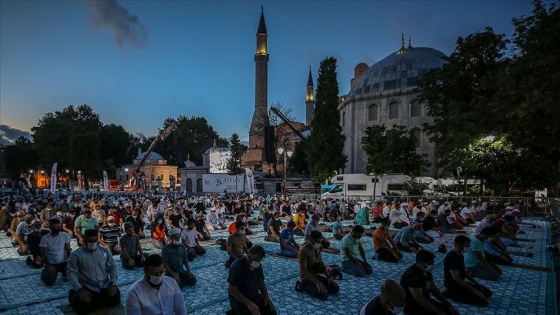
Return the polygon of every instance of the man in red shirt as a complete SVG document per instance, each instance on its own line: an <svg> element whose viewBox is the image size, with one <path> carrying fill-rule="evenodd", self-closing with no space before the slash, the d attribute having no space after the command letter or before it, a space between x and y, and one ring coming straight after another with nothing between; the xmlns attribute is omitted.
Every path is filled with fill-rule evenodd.
<svg viewBox="0 0 560 315"><path fill-rule="evenodd" d="M380 223L381 222L382 214L382 201L378 200L377 202L376 200L376 204L373 209L372 214L372 222L376 223Z"/></svg>

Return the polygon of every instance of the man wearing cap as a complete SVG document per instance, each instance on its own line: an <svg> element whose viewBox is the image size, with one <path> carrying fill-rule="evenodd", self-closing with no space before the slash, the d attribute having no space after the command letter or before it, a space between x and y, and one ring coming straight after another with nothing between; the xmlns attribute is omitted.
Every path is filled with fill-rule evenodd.
<svg viewBox="0 0 560 315"><path fill-rule="evenodd" d="M108 249L98 244L98 230L94 229L86 229L83 233L84 246L77 249L70 254L67 268L68 280L71 288L69 292L69 299L70 305L75 312L79 314L87 313L102 307L111 307L120 304L120 292L117 286L117 272L114 262L113 257Z"/></svg>
<svg viewBox="0 0 560 315"><path fill-rule="evenodd" d="M402 314L405 304L406 294L403 287L393 280L387 280L381 285L380 295L373 298L361 309L359 315L379 315Z"/></svg>
<svg viewBox="0 0 560 315"><path fill-rule="evenodd" d="M48 286L53 285L56 281L58 272L62 274L63 280L67 275L67 259L71 253L70 241L71 241L70 237L67 233L61 232L61 223L59 219L53 218L50 222L50 233L45 235L42 237L39 245L41 250L41 256L45 266L41 275L41 280Z"/></svg>
<svg viewBox="0 0 560 315"><path fill-rule="evenodd" d="M85 242L84 234L87 229L100 229L97 220L92 216L92 212L89 208L85 208L84 213L76 218L74 225L74 232L78 240L78 245L82 246Z"/></svg>
<svg viewBox="0 0 560 315"><path fill-rule="evenodd" d="M132 285L129 290L126 298L125 307L125 313L128 315L154 315L165 314L186 315L187 311L181 290L176 281L171 278L164 275L165 270L162 257L156 253L146 257L143 277Z"/></svg>
<svg viewBox="0 0 560 315"><path fill-rule="evenodd" d="M134 224L131 222L125 222L124 225L125 234L120 238L120 243L121 249L120 254L122 265L125 269L131 269L137 266L143 267L144 258L143 251L140 243L139 236L134 233Z"/></svg>
<svg viewBox="0 0 560 315"><path fill-rule="evenodd" d="M190 268L187 249L181 241L181 230L177 228L170 230L168 234L172 241L172 242L164 247L163 248L161 253L165 267L166 275L174 278L180 287L187 285L191 286L196 284L196 279Z"/></svg>
<svg viewBox="0 0 560 315"><path fill-rule="evenodd" d="M26 262L30 266L35 268L39 268L43 266L43 261L41 257L41 250L39 246L42 237L50 233L49 229L43 229L41 223L40 219L33 219L31 222L31 226L32 230L27 236L26 241L29 251L32 256L28 256Z"/></svg>

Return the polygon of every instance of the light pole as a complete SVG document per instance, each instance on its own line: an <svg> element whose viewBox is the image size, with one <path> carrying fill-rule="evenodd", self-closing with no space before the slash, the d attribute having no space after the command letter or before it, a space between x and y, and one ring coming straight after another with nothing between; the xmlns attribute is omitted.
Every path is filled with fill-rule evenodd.
<svg viewBox="0 0 560 315"><path fill-rule="evenodd" d="M279 148L277 149L279 154L283 154L283 172L284 176L283 185L283 192L284 200L286 200L286 192L287 172L287 157L291 157L293 153L293 152L283 148Z"/></svg>

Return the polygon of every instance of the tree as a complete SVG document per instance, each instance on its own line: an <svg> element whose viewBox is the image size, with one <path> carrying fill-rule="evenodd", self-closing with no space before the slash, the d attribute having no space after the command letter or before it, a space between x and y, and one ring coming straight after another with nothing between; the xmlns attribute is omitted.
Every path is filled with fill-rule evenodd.
<svg viewBox="0 0 560 315"><path fill-rule="evenodd" d="M292 156L287 160L289 161L288 166L290 172L304 175L306 178L310 173L305 154L305 144L307 143L302 141L295 144L294 152Z"/></svg>
<svg viewBox="0 0 560 315"><path fill-rule="evenodd" d="M103 125L99 131L99 137L101 145L100 150L100 157L102 161L112 161L111 165L117 167L130 163L136 155L131 153L131 149L135 143L134 136L129 133L120 125L109 124L107 125Z"/></svg>
<svg viewBox="0 0 560 315"><path fill-rule="evenodd" d="M376 174L393 173L402 173L410 175L419 175L430 165L425 156L417 153L416 149L418 141L411 132L407 130L404 126L393 126L393 129L389 130L383 125L366 127L365 135L362 141L362 147L367 155L367 172Z"/></svg>
<svg viewBox="0 0 560 315"><path fill-rule="evenodd" d="M227 161L226 167L228 174L234 175L238 175L243 174L244 170L241 167L241 158L243 154L247 149L247 147L241 144L237 133L233 133L230 139L230 147L231 157Z"/></svg>
<svg viewBox="0 0 560 315"><path fill-rule="evenodd" d="M228 146L227 140L220 137L217 133L204 117L190 117L180 116L176 119L177 123L177 129L157 147L158 152L168 159L168 163L183 166L188 156L196 165L202 165L203 161L202 155L211 147L215 144L220 147L224 147ZM164 121L162 130L168 127L175 119L169 118Z"/></svg>
<svg viewBox="0 0 560 315"><path fill-rule="evenodd" d="M322 182L328 179L337 171L345 166L347 158L343 151L345 136L342 132L342 128L339 123L340 119L340 114L338 110L338 98L339 88L337 80L336 63L336 58L330 57L322 61L319 69L319 73L317 82L316 103L314 110L314 118L311 125L311 134L305 146L305 154L309 167L311 175L317 180Z"/></svg>
<svg viewBox="0 0 560 315"><path fill-rule="evenodd" d="M35 168L37 165L37 154L32 141L22 136L15 140L14 145L5 147L6 167L8 177L15 179L25 176L29 176L28 171Z"/></svg>
<svg viewBox="0 0 560 315"><path fill-rule="evenodd" d="M77 107L71 105L60 111L45 114L38 122L37 126L31 128L34 145L37 152L39 160L37 164L45 166L49 166L57 162L61 169L69 166L69 146L71 138L76 135L93 132L97 133L102 126L99 117L90 106L84 104Z"/></svg>
<svg viewBox="0 0 560 315"><path fill-rule="evenodd" d="M84 184L85 190L89 190L88 179L100 179L102 175L100 155L100 148L101 146L98 132L89 132L91 133L78 134L73 136L70 141L69 153L70 159L70 164L74 169L78 169L82 171L82 175L84 178Z"/></svg>
<svg viewBox="0 0 560 315"><path fill-rule="evenodd" d="M404 186L404 190L405 190L407 195L410 196L421 196L423 195L425 190L429 189L429 185L428 183L424 183L419 180L413 176L412 176L410 180L405 182Z"/></svg>

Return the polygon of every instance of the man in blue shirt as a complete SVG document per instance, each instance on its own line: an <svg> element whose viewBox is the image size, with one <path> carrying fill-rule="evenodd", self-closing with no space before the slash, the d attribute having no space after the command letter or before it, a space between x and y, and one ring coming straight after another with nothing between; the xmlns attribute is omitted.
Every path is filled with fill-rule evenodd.
<svg viewBox="0 0 560 315"><path fill-rule="evenodd" d="M278 254L286 257L295 258L298 256L299 246L295 240L293 231L296 226L295 221L289 221L286 228L280 234L280 250Z"/></svg>
<svg viewBox="0 0 560 315"><path fill-rule="evenodd" d="M489 256L485 254L484 242L496 235L495 229L491 227L486 227L476 235L471 237L471 243L469 249L464 255L465 266L468 273L472 275L472 277L477 278L494 281L497 281L501 275L501 271L495 264Z"/></svg>

